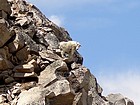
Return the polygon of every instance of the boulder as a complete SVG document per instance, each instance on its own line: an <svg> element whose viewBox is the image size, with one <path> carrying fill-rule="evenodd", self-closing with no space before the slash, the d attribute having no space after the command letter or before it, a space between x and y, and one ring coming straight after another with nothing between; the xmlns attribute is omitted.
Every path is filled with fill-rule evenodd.
<svg viewBox="0 0 140 105"><path fill-rule="evenodd" d="M45 93L42 88L38 87L34 87L34 88L27 90L29 91L24 91L18 96L19 98L17 104L18 105L50 105L46 103L45 100Z"/></svg>
<svg viewBox="0 0 140 105"><path fill-rule="evenodd" d="M6 98L2 95L0 95L0 104L6 102Z"/></svg>
<svg viewBox="0 0 140 105"><path fill-rule="evenodd" d="M58 75L55 74L58 72L67 72L68 70L67 64L61 60L58 60L54 62L48 66L40 73L39 80L39 85L40 83L43 87L47 87L45 86L49 85L58 80Z"/></svg>
<svg viewBox="0 0 140 105"><path fill-rule="evenodd" d="M119 94L109 94L106 98L108 101L114 105L134 105L133 101L129 99L118 93Z"/></svg>
<svg viewBox="0 0 140 105"><path fill-rule="evenodd" d="M13 35L8 28L7 25L6 21L4 19L0 19L0 47L2 47Z"/></svg>
<svg viewBox="0 0 140 105"><path fill-rule="evenodd" d="M25 42L21 33L19 32L17 32L15 38L12 42L8 44L9 51L10 53L14 53L24 47L25 43Z"/></svg>
<svg viewBox="0 0 140 105"><path fill-rule="evenodd" d="M50 105L72 105L73 101L75 95L74 92L71 87L68 81L66 80L61 80L59 82L59 80L49 86L45 88L51 92L49 93L53 93L53 95L52 96L48 96L46 94L46 98L47 97L50 99Z"/></svg>
<svg viewBox="0 0 140 105"><path fill-rule="evenodd" d="M7 0L0 0L0 10L2 10L9 14L10 15L12 11L11 10L9 3L8 4Z"/></svg>

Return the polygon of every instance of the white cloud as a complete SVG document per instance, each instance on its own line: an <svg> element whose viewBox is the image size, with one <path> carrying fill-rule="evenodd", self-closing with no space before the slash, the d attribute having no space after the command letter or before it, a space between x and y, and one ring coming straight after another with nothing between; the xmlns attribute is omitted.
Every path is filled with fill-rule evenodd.
<svg viewBox="0 0 140 105"><path fill-rule="evenodd" d="M56 24L56 25L61 26L63 25L63 19L62 18L55 15L53 15L49 17L49 21L50 20Z"/></svg>
<svg viewBox="0 0 140 105"><path fill-rule="evenodd" d="M102 76L100 75L98 79L99 79L99 83L103 89L104 91L103 90L103 95L105 95L105 96L111 93L120 93L134 101L135 105L140 105L140 73L138 73L132 70L132 71L127 72L123 73L114 74L109 76L110 75Z"/></svg>

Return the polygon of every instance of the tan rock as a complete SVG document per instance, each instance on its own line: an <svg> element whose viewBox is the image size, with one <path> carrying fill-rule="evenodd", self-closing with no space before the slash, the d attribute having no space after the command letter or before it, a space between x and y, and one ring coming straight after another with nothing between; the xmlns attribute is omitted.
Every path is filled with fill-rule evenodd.
<svg viewBox="0 0 140 105"><path fill-rule="evenodd" d="M12 69L14 67L12 63L6 59L4 59L0 54L0 70Z"/></svg>
<svg viewBox="0 0 140 105"><path fill-rule="evenodd" d="M19 23L20 26L24 26L29 24L30 21L29 20L27 17L19 17L21 18L16 18L16 21L18 22L14 23L18 25Z"/></svg>
<svg viewBox="0 0 140 105"><path fill-rule="evenodd" d="M0 103L4 103L6 100L6 98L4 96L0 95Z"/></svg>
<svg viewBox="0 0 140 105"><path fill-rule="evenodd" d="M110 94L105 98L114 105L134 105L133 101L127 98L120 94Z"/></svg>
<svg viewBox="0 0 140 105"><path fill-rule="evenodd" d="M78 92L74 98L73 103L72 105L88 105L87 102L87 97L88 99L87 95L88 96L87 92L83 89L82 88L82 92Z"/></svg>
<svg viewBox="0 0 140 105"><path fill-rule="evenodd" d="M50 105L45 102L45 93L47 92L43 92L45 91L41 88L39 87L35 87L31 89L27 90L29 91L24 91L17 97L19 98L17 104L15 105Z"/></svg>
<svg viewBox="0 0 140 105"><path fill-rule="evenodd" d="M66 63L61 60L58 60L54 62L50 65L45 68L45 70L44 70L40 73L39 80L39 84L44 85L42 86L46 86L51 83L57 80L57 77L56 72L58 71L62 71L63 72L68 71L68 67L67 67Z"/></svg>
<svg viewBox="0 0 140 105"><path fill-rule="evenodd" d="M30 64L24 64L22 65L16 66L14 69L15 72L24 73L30 73L34 72L34 65Z"/></svg>
<svg viewBox="0 0 140 105"><path fill-rule="evenodd" d="M51 105L72 105L73 101L75 95L74 92L71 87L68 81L66 80L61 80L59 81L60 80L57 81L51 85L46 88L48 90L55 95L49 98L51 99L50 104Z"/></svg>
<svg viewBox="0 0 140 105"><path fill-rule="evenodd" d="M37 77L37 74L35 72L29 73L20 73L16 72L18 73L14 73L14 78L22 78L33 77Z"/></svg>
<svg viewBox="0 0 140 105"><path fill-rule="evenodd" d="M54 53L50 53L46 51L41 51L43 52L39 52L39 56L40 55L42 59L45 59L52 62L56 60L61 60L62 58L56 54Z"/></svg>
<svg viewBox="0 0 140 105"><path fill-rule="evenodd" d="M81 66L79 69L72 70L70 73L70 74L68 78L71 83L73 88L74 88L76 92L83 88L87 91L88 91L89 82L90 72L87 68Z"/></svg>

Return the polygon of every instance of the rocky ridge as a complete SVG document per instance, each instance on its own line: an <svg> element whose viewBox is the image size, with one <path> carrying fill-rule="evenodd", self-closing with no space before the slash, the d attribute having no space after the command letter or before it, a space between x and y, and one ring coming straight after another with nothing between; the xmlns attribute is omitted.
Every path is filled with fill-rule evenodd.
<svg viewBox="0 0 140 105"><path fill-rule="evenodd" d="M59 27L52 22L48 19L33 5L23 0L0 0L0 62L0 105L134 105L134 103L129 99L125 97L120 94L111 94L106 97L102 95L102 89L98 83L95 77L90 72L87 68L82 65L83 59L81 55L76 51L74 54L72 59L68 60L64 60L61 55L61 51L59 48L59 43L63 41L67 42L72 40L70 37L68 32L63 28Z"/></svg>

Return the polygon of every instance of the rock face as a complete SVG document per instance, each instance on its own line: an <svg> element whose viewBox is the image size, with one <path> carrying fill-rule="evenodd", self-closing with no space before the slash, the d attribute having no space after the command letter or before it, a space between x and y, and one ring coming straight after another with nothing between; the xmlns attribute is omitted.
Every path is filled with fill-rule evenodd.
<svg viewBox="0 0 140 105"><path fill-rule="evenodd" d="M66 60L61 51L67 50L65 49L60 49L59 43L72 41L67 31L63 28L59 27L52 22L43 15L34 5L30 4L23 0L0 0L0 62L0 105L135 105L132 101L126 98L119 94L112 94L106 97L102 96L102 89L98 83L95 77L90 72L87 68L82 65L83 59L81 55L77 52L75 47L71 55L72 59L67 58ZM67 47L70 51L73 49L73 45L68 45Z"/></svg>

